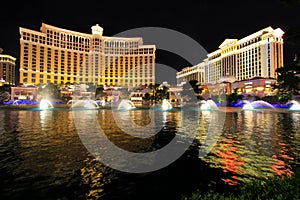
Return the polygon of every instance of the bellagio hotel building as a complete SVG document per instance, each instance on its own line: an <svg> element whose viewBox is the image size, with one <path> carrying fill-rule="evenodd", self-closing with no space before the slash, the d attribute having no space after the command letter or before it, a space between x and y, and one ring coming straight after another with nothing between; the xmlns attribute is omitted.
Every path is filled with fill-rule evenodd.
<svg viewBox="0 0 300 200"><path fill-rule="evenodd" d="M131 86L155 84L155 45L143 45L143 41L141 37L126 38L124 37L111 37L103 36L103 28L98 25L92 26L92 34L82 33L69 30L42 23L40 32L20 27L20 84L45 84L49 83L60 84L69 83L73 84L78 83L92 83L96 85L105 84L103 85L122 86L128 87Z"/></svg>
<svg viewBox="0 0 300 200"><path fill-rule="evenodd" d="M197 80L202 84L218 84L227 76L233 77L238 81L243 81L255 78L259 78L272 79L276 78L276 69L283 66L283 36L284 32L279 28L275 29L271 27L267 27L243 38L239 40L237 39L227 39L221 44L217 50L208 54L206 59L202 62L194 66L185 68L177 73L177 84L191 80Z"/></svg>

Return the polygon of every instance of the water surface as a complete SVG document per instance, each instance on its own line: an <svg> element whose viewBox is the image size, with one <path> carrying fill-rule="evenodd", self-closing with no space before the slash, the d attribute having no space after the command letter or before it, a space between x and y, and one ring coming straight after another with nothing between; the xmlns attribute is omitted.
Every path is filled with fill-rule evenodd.
<svg viewBox="0 0 300 200"><path fill-rule="evenodd" d="M167 113L155 123L163 127L159 133L152 137L142 139L125 134L117 125L111 110L97 110L98 120L107 137L119 147L132 152L147 152L162 148L170 142L176 134L187 134L178 132L179 128L187 126L191 123L198 123L195 139L193 143L183 156L165 168L155 171L141 174L127 173L110 168L101 163L86 149L77 132L72 111L68 110L7 110L0 110L0 164L1 188L0 195L1 199L127 199L180 199L182 194L189 194L199 188L203 190L211 189L224 190L231 187L237 187L245 182L257 179L265 179L269 177L285 175L291 176L299 164L300 136L300 112L286 112L258 110L253 111L237 109L227 111L224 126L218 135L217 142L208 155L201 159L198 151L207 136L207 131L212 122L211 117L211 111L204 111L196 110L193 115L194 119L182 122L182 115L180 111L163 111ZM132 120L141 127L150 123L151 119L147 110L133 110L128 113ZM88 126L86 132L92 132L96 127Z"/></svg>

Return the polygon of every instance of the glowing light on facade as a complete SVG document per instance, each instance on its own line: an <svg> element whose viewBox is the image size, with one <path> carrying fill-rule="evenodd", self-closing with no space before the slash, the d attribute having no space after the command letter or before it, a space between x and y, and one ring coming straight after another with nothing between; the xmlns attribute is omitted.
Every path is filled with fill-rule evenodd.
<svg viewBox="0 0 300 200"><path fill-rule="evenodd" d="M284 32L279 28L274 30L271 26L261 30L239 40L235 39L226 39L219 47L219 49L208 54L206 59L202 62L194 66L187 68L185 68L181 71L177 73L177 83L179 84L184 81L197 80L202 84L215 84L219 82L221 78L227 75L234 76L239 81L247 80L255 77L270 78L276 78L276 69L283 66L283 36ZM198 76L199 72L202 72L201 76ZM201 65L201 71L198 69Z"/></svg>
<svg viewBox="0 0 300 200"><path fill-rule="evenodd" d="M43 23L41 27L40 32L20 27L20 83L27 84L46 84L50 82L55 84L74 83L92 83L96 85L131 86L155 84L155 45L144 45L142 38L138 37L131 38L103 36L103 28L98 25L92 26L92 34L87 34L56 27Z"/></svg>
<svg viewBox="0 0 300 200"><path fill-rule="evenodd" d="M0 85L7 84L15 85L15 73L16 63L15 65L16 58L9 55L3 54L2 55L2 51L0 51Z"/></svg>

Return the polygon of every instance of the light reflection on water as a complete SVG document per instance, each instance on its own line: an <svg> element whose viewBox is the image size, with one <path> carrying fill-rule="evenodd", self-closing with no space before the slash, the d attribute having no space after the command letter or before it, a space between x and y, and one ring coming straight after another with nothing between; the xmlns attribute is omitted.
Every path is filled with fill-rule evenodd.
<svg viewBox="0 0 300 200"><path fill-rule="evenodd" d="M266 179L275 175L285 175L292 176L295 167L299 160L299 118L299 113L280 113L268 112L246 111L244 112L237 112L227 115L223 132L223 137L221 137L211 153L205 160L211 167L223 169L224 173L223 181L231 185L238 185L239 182L246 182L255 179Z"/></svg>
<svg viewBox="0 0 300 200"><path fill-rule="evenodd" d="M211 111L199 111L199 125L195 143L181 161L176 162L170 166L156 172L144 174L131 174L123 173L105 166L99 162L88 153L76 132L71 111L64 111L46 110L40 111L15 111L6 110L0 112L0 155L1 195L5 197L17 198L27 196L33 198L43 198L47 197L55 199L60 198L78 199L93 198L110 199L127 198L136 199L147 196L151 198L165 194L174 199L179 198L182 193L189 192L204 185L212 185L216 180L220 180L219 184L235 185L255 179L264 179L277 175L292 175L299 162L300 154L300 135L299 130L300 112L263 112L236 110L227 112L223 131L217 142L210 153L202 159L198 158L194 150L200 147L204 140L211 121ZM181 123L182 116L180 112L166 112L163 116L163 127L160 133L156 136L145 139L135 138L123 133L114 120L112 111L98 109L99 123L109 139L122 148L135 152L146 152L161 148L171 140L177 132L179 127L187 125L187 122ZM144 126L150 123L149 113L144 110L133 110L128 114L137 125ZM160 120L157 124L162 124Z"/></svg>

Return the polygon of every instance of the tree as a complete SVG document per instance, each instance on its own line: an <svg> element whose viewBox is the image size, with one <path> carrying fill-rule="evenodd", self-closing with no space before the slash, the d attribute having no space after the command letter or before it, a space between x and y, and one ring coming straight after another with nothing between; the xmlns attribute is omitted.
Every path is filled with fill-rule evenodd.
<svg viewBox="0 0 300 200"><path fill-rule="evenodd" d="M299 78L300 70L300 60L295 60L292 64L279 68L278 67L276 71L278 75L277 76L277 82L274 86L273 84L273 89L276 91L279 96L279 99L281 99L284 101L290 100L293 96L294 95L298 95L300 90L300 76Z"/></svg>
<svg viewBox="0 0 300 200"><path fill-rule="evenodd" d="M147 92L147 94L146 92L143 98L144 101L149 102L151 100L151 96L150 93Z"/></svg>
<svg viewBox="0 0 300 200"><path fill-rule="evenodd" d="M195 98L192 98L196 96L195 95L194 89L190 83L186 83L182 85L182 90L181 94L182 98L183 101L188 102L192 100L193 99ZM193 82L192 83L193 85Z"/></svg>
<svg viewBox="0 0 300 200"><path fill-rule="evenodd" d="M87 86L87 92L95 92L96 88L96 87L97 86L92 83L87 83L88 88Z"/></svg>
<svg viewBox="0 0 300 200"><path fill-rule="evenodd" d="M234 91L230 94L228 95L227 99L227 103L228 105L232 105L237 103L241 100L243 99L243 95L237 93L237 90L239 89L234 89Z"/></svg>
<svg viewBox="0 0 300 200"><path fill-rule="evenodd" d="M48 83L43 90L43 96L46 98L61 99L60 90L58 86L52 83Z"/></svg>
<svg viewBox="0 0 300 200"><path fill-rule="evenodd" d="M293 98L293 95L298 94L299 94L299 89L300 79L299 75L300 61L296 59L291 65L282 67L277 69L276 71L278 74L277 79L277 83L271 87L277 91L278 97L280 102L285 102ZM284 41L289 44L300 46L300 26L295 26L288 28L288 29L285 34ZM300 5L300 0L281 0L281 1L285 6L290 7Z"/></svg>
<svg viewBox="0 0 300 200"><path fill-rule="evenodd" d="M101 85L97 87L96 90L95 95L96 99L100 99L106 95L104 92L104 88L103 85Z"/></svg>
<svg viewBox="0 0 300 200"><path fill-rule="evenodd" d="M203 88L201 87L200 86L198 81L196 80L193 80L189 81L189 83L193 89L195 94L197 97L197 99L200 99L201 98L200 94L201 95Z"/></svg>
<svg viewBox="0 0 300 200"><path fill-rule="evenodd" d="M11 85L7 84L3 84L5 85L0 86L0 92L6 92L10 93L11 91Z"/></svg>
<svg viewBox="0 0 300 200"><path fill-rule="evenodd" d="M0 104L1 104L6 101L9 101L10 97L10 94L7 92L1 92L0 95Z"/></svg>
<svg viewBox="0 0 300 200"><path fill-rule="evenodd" d="M164 99L168 99L168 87L164 86L161 87L156 90L156 94L155 96L157 101L163 100Z"/></svg>

